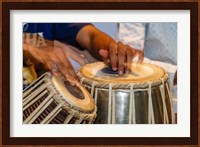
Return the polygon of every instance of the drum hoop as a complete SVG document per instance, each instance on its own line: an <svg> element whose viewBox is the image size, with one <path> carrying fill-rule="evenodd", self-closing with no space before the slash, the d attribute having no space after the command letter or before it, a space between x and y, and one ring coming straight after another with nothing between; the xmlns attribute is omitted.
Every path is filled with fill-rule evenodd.
<svg viewBox="0 0 200 147"><path fill-rule="evenodd" d="M61 108L71 114L71 113L75 114L72 116L79 118L84 118L82 119L87 120L91 123L95 120L96 116L97 108L95 105L94 108L92 111L84 111L73 105L66 101L66 100L60 93L53 83L51 79L52 75L50 74L52 73L46 72L36 80L29 86L25 89L23 91L23 100L24 98L24 92L26 92L26 90L29 94L28 90L31 88L32 84L37 84L42 79L44 80L47 87L46 87L48 91L52 92L52 99L58 104L62 104Z"/></svg>
<svg viewBox="0 0 200 147"><path fill-rule="evenodd" d="M96 86L94 87L105 88L109 88L109 85L111 84L112 86L112 88L116 88L127 89L131 87L132 84L134 89L139 88L148 88L149 86L148 82L152 83L151 84L151 86L157 86L162 84L162 80L161 79L163 79L165 81L167 81L169 78L168 74L165 74L162 78L157 80L151 81L147 81L139 83L140 82L132 83L110 83L103 82L91 81L93 80L88 78L87 80L83 75L82 76L79 72L78 77L82 80L82 84L86 84L91 86L93 84Z"/></svg>
<svg viewBox="0 0 200 147"><path fill-rule="evenodd" d="M81 84L85 84L90 85L90 86L95 85L95 87L104 88L109 88L109 86L111 83L113 88L117 88L126 89L131 87L132 84L133 86L133 88L145 88L149 87L149 81L151 84L151 86L157 86L162 84L162 80L166 81L165 82L169 79L169 75L168 74L163 68L159 67L159 68L164 71L162 72L164 73L163 76L157 79L153 80L148 80L140 82L136 81L125 82L119 81L121 82L113 82L101 81L98 79L99 80L89 77L87 77L82 73L84 66L80 68L78 73L77 74L77 75L81 81ZM154 66L158 67L159 66L153 65ZM98 63L100 63L99 61Z"/></svg>
<svg viewBox="0 0 200 147"><path fill-rule="evenodd" d="M52 91L58 95L59 96L53 98L59 102L59 103L62 102L67 103L70 107L71 108L76 108L74 109L81 111L79 112L84 112L89 113L93 112L95 108L95 104L94 103L94 108L90 110L87 110L82 107L84 106L81 106L75 103L76 102L80 102L81 104L83 100L79 99L74 96L69 92L67 93L77 99L75 100L74 100L70 98L66 99L65 93L61 91L60 92L58 88L55 84L56 80L55 82L52 78L53 76L52 77L51 73L48 73L49 78L47 78L48 82L53 83L49 86L51 87L51 91ZM81 88L79 87L81 89L85 89L85 91L82 91L84 95L85 99L87 99L91 102L89 103L93 102L93 99L85 88L81 85L80 84Z"/></svg>

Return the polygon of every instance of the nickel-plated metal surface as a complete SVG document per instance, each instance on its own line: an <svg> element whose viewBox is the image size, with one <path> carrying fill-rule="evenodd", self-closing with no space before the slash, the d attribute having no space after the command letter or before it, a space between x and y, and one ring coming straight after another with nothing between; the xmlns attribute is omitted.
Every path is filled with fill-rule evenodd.
<svg viewBox="0 0 200 147"><path fill-rule="evenodd" d="M114 117L115 119L113 120L115 124L128 124L129 122L129 111L130 107L129 109L130 97L130 93L121 91L116 91L115 94L115 102L113 104L113 108L114 108L116 109L112 111L115 111L115 117Z"/></svg>
<svg viewBox="0 0 200 147"><path fill-rule="evenodd" d="M144 124L153 123L159 124L168 123L172 123L172 114L169 90L167 92L166 86L168 83L168 77L164 70L158 67L151 64L143 64L139 65L135 64L132 67L132 72L129 74L124 74L123 76L119 76L117 71L113 71L111 68L100 62L89 64L80 69L79 75L82 79L81 80L89 92L91 92L97 106L97 117L95 123L106 124L112 123L113 124L125 124L129 123Z"/></svg>
<svg viewBox="0 0 200 147"><path fill-rule="evenodd" d="M112 94L111 103L111 123L114 124L124 124L133 123L133 117L134 117L136 125L137 124L148 124L149 110L149 97L148 92L147 90L139 91L134 91L134 106L129 105L131 101L130 96L130 91L126 90L127 91L121 90L113 90ZM96 124L108 124L109 102L109 91L104 89L98 89L98 92L96 104L98 109L97 112L97 117L95 121ZM154 120L156 124L163 124L164 122L164 111L162 99L161 94L159 87L154 87L153 86L151 95L152 99L152 107L154 115ZM167 114L169 118L169 123L172 123L171 109L171 105L169 99L169 93L168 95L166 91L165 98L166 96L165 101L167 108ZM91 88L87 88L87 90L91 91ZM134 112L134 116L133 116L133 112Z"/></svg>

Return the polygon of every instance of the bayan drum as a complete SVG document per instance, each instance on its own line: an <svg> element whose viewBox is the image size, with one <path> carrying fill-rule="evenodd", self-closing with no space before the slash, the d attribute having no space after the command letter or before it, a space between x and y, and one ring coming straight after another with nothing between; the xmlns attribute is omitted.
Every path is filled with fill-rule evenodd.
<svg viewBox="0 0 200 147"><path fill-rule="evenodd" d="M83 85L91 94L94 99L98 109L97 113L97 117L94 123L107 124L167 124L172 123L172 109L170 95L170 91L168 81L169 78L167 73L162 69L154 65L150 64L132 64L132 72L123 76L119 76L117 72L112 71L111 68L106 65L102 62L96 62L94 63L88 64L79 69L78 75Z"/></svg>
<svg viewBox="0 0 200 147"><path fill-rule="evenodd" d="M34 83L33 83L23 91L23 123L26 124L84 124L88 124L93 123L96 116L96 107L93 99L86 89L78 82L75 83L75 86L71 86L71 84L61 75L55 78L48 72L38 78Z"/></svg>

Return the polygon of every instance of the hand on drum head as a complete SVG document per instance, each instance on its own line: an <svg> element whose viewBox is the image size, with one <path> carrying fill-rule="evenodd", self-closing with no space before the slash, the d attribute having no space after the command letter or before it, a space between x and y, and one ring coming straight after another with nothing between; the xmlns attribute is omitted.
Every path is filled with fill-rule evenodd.
<svg viewBox="0 0 200 147"><path fill-rule="evenodd" d="M119 75L123 75L124 73L128 74L131 72L131 68L133 60L136 56L139 56L138 61L137 63L141 64L143 62L144 54L143 52L132 48L127 45L125 45L120 42L117 43L113 41L111 42L110 42L107 49L101 49L99 52L99 53L103 58L106 63L111 65L113 71L117 71L118 69Z"/></svg>
<svg viewBox="0 0 200 147"><path fill-rule="evenodd" d="M87 50L82 51L79 49L71 45L55 40L54 43L55 45L60 47L63 48L68 59L70 58L75 61L82 66L89 63L96 61L87 51Z"/></svg>
<svg viewBox="0 0 200 147"><path fill-rule="evenodd" d="M24 43L23 46L24 52L28 53L26 54L31 61L35 63L39 63L40 67L39 67L41 70L41 67L44 69L50 70L51 72L54 76L58 76L58 72L61 72L66 78L66 79L70 76L75 79L78 80L78 77L77 77L73 68L71 64L67 58L65 53L64 49L59 47L55 45L50 41L47 41L47 45L45 46L40 47L33 45L35 44Z"/></svg>

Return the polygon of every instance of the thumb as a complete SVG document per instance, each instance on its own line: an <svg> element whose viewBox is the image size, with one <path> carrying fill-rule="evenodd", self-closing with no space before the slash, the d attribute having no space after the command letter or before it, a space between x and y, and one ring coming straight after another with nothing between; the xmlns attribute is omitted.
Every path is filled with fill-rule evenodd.
<svg viewBox="0 0 200 147"><path fill-rule="evenodd" d="M106 59L108 58L108 51L104 49L100 49L99 52L100 56L101 56Z"/></svg>

